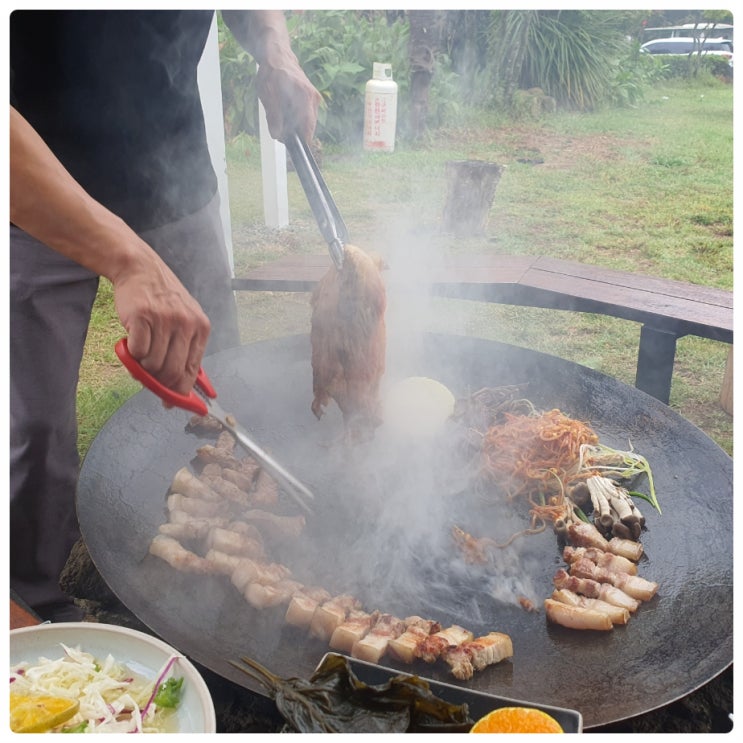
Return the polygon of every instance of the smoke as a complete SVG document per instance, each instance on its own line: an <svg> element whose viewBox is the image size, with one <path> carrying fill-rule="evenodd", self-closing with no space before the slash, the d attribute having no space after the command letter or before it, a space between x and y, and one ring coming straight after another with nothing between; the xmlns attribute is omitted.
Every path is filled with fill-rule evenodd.
<svg viewBox="0 0 743 743"><path fill-rule="evenodd" d="M314 565L321 563L328 568L326 579L335 584L337 592L351 592L367 607L404 615L418 613L442 621L482 623L492 616L492 601L514 605L523 596L536 603L538 598L529 576L529 556L525 540L516 540L508 546L491 551L487 565L469 564L455 542L452 529L457 525L477 537L487 537L502 542L525 527L524 516L511 505L484 506L477 489L471 461L461 450L462 429L450 422L437 432L410 433L412 426L401 429L387 422L378 428L372 441L346 449L342 458L337 458L332 488L342 499L324 519L329 528L330 551L322 558L309 558ZM382 398L400 381L411 376L433 377L447 386L457 399L472 391L456 387L465 379L457 359L446 360L444 348L432 369L423 334L435 324L437 299L428 291L432 279L443 275L446 253L398 224L397 240L385 242L388 342L386 371L382 385ZM457 319L449 316L448 327L456 326Z"/></svg>

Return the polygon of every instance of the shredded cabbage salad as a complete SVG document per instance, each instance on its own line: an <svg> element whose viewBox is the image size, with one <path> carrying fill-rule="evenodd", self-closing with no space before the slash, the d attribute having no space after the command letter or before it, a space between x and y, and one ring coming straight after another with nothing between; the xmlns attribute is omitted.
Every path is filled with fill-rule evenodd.
<svg viewBox="0 0 743 743"><path fill-rule="evenodd" d="M10 668L10 682L12 691L22 694L45 694L79 700L80 705L78 714L50 732L119 733L153 733L176 732L174 711L181 697L183 679L167 678L180 656L171 656L158 673L154 682L132 671L109 655L102 661L87 653L60 643L65 655L55 659L40 657L37 662L22 662Z"/></svg>

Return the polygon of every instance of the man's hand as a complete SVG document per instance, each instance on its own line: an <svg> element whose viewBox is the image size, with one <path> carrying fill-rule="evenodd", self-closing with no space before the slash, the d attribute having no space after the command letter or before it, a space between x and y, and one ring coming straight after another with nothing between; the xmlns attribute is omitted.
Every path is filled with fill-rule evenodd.
<svg viewBox="0 0 743 743"><path fill-rule="evenodd" d="M128 348L133 357L162 384L181 394L187 395L193 388L210 331L209 320L199 305L184 288L172 272L152 253L153 261L136 262L138 268L121 272L113 282L116 311L128 335Z"/></svg>
<svg viewBox="0 0 743 743"><path fill-rule="evenodd" d="M322 97L306 77L292 52L290 56L277 52L271 62L265 62L259 66L257 76L257 88L260 99L264 106L269 130L273 138L285 142L296 130L306 142L311 142L315 131L318 110Z"/></svg>
<svg viewBox="0 0 743 743"><path fill-rule="evenodd" d="M293 52L283 12L279 10L223 11L222 17L239 43L253 56L258 64L257 86L259 97L265 108L268 126L272 137L284 142L296 131L309 143L313 138L317 120L317 112L323 98L306 76Z"/></svg>

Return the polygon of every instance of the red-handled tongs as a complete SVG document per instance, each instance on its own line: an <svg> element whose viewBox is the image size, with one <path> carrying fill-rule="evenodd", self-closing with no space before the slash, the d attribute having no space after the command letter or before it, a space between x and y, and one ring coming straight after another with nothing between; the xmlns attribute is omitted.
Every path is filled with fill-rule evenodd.
<svg viewBox="0 0 743 743"><path fill-rule="evenodd" d="M115 352L122 363L136 380L171 406L179 407L202 416L209 414L219 421L235 438L277 481L302 509L311 514L309 503L313 501L314 497L310 490L300 482L253 441L242 427L231 416L227 414L216 401L217 394L204 370L200 368L194 388L188 395L182 395L162 385L139 364L130 354L126 338L122 338L115 344Z"/></svg>

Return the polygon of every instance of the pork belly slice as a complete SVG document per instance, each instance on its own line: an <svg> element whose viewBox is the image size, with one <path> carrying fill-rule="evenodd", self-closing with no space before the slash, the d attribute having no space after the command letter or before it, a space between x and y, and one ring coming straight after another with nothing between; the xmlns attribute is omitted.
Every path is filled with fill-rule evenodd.
<svg viewBox="0 0 743 743"><path fill-rule="evenodd" d="M592 609L567 604L548 598L543 601L548 621L572 629L605 631L613 629L613 624L609 615L603 612Z"/></svg>
<svg viewBox="0 0 743 743"><path fill-rule="evenodd" d="M149 552L153 555L163 560L176 569L183 572L201 574L215 574L217 571L211 563L195 553L185 548L175 539L163 534L157 534L150 543Z"/></svg>
<svg viewBox="0 0 743 743"><path fill-rule="evenodd" d="M278 540L296 539L301 535L306 523L305 517L301 515L291 516L279 515L259 509L252 509L244 512L241 517L243 521L253 524L264 535Z"/></svg>
<svg viewBox="0 0 743 743"><path fill-rule="evenodd" d="M222 498L240 506L247 507L251 505L251 499L250 495L235 484L226 479L221 475L211 475L202 473L200 478L211 490L215 492Z"/></svg>
<svg viewBox="0 0 743 743"><path fill-rule="evenodd" d="M242 467L240 460L234 456L234 454L222 448L217 447L213 445L207 444L197 448L196 453L198 460L205 464L217 464L224 467L241 471Z"/></svg>
<svg viewBox="0 0 743 743"><path fill-rule="evenodd" d="M362 610L351 610L344 621L335 628L330 638L329 643L330 648L345 653L351 653L354 644L362 639L366 635L377 620L379 616L379 611L368 613Z"/></svg>
<svg viewBox="0 0 743 743"><path fill-rule="evenodd" d="M288 579L284 579L272 584L250 583L244 589L243 594L246 600L255 608L263 609L290 602L292 596L302 589L302 584L296 581Z"/></svg>
<svg viewBox="0 0 743 743"><path fill-rule="evenodd" d="M440 624L433 620L429 620L416 616L406 617L404 621L406 628L404 632L398 637L390 639L388 649L391 655L397 659L405 663L412 663L416 657L416 650L421 641L427 637L432 633L438 632L442 629Z"/></svg>
<svg viewBox="0 0 743 743"><path fill-rule="evenodd" d="M232 454L234 452L236 445L236 440L232 433L228 430L223 430L218 435L215 446L228 454Z"/></svg>
<svg viewBox="0 0 743 743"><path fill-rule="evenodd" d="M584 557L589 559L599 566L615 572L623 572L632 575L637 575L637 565L632 561L622 556L594 548L577 547L566 546L563 551L563 557L566 563L571 564L577 560Z"/></svg>
<svg viewBox="0 0 743 743"><path fill-rule="evenodd" d="M212 490L186 467L182 467L176 472L171 483L170 492L211 501L221 501L220 496Z"/></svg>
<svg viewBox="0 0 743 743"><path fill-rule="evenodd" d="M221 473L223 478L237 486L246 493L250 493L255 485L256 479L261 469L259 464L255 462L254 470L249 472L247 467L240 471L226 467L222 469Z"/></svg>
<svg viewBox="0 0 743 743"><path fill-rule="evenodd" d="M196 517L211 517L223 515L225 509L223 503L219 501L205 500L199 497L188 496L178 493L171 493L167 498L167 507L169 511L182 511Z"/></svg>
<svg viewBox="0 0 743 743"><path fill-rule="evenodd" d="M260 470L255 480L254 485L250 492L250 496L251 504L256 507L269 507L274 505L278 502L279 496L279 487L277 482L264 470Z"/></svg>
<svg viewBox="0 0 743 743"><path fill-rule="evenodd" d="M510 636L504 633L496 632L491 632L486 635L464 643L458 646L444 650L441 656L449 666L453 675L460 680L467 680L473 677L475 670L479 671L513 656L513 646Z"/></svg>
<svg viewBox="0 0 743 743"><path fill-rule="evenodd" d="M640 602L609 583L601 583L592 579L584 578L569 574L563 569L559 569L552 580L556 589L566 589L590 598L598 598L626 609L632 614L639 608Z"/></svg>
<svg viewBox="0 0 743 743"><path fill-rule="evenodd" d="M430 635L423 639L416 649L416 656L426 662L432 663L436 661L443 652L449 648L454 647L474 639L474 634L470 631L465 629L458 625L453 625Z"/></svg>
<svg viewBox="0 0 743 743"><path fill-rule="evenodd" d="M568 540L573 546L580 547L589 547L599 549L603 551L611 551L608 549L609 543L593 524L581 521L568 523L567 528L567 536Z"/></svg>
<svg viewBox="0 0 743 743"><path fill-rule="evenodd" d="M633 561L638 562L643 555L644 549L641 543L633 540L616 537L614 537L608 541L608 551L612 553Z"/></svg>
<svg viewBox="0 0 743 743"><path fill-rule="evenodd" d="M277 563L269 563L244 557L239 562L230 575L230 579L233 585L242 593L249 583L258 583L263 585L267 585L277 583L282 580L289 578L291 572L288 567Z"/></svg>
<svg viewBox="0 0 743 743"><path fill-rule="evenodd" d="M344 594L330 599L318 605L313 614L310 624L309 636L328 642L336 628L345 620L351 610L359 610L361 606L360 602L351 595Z"/></svg>
<svg viewBox="0 0 743 743"><path fill-rule="evenodd" d="M293 626L309 628L315 611L319 604L329 600L331 597L330 593L324 589L315 587L313 588L304 587L299 592L293 595L288 605L284 621Z"/></svg>
<svg viewBox="0 0 743 743"><path fill-rule="evenodd" d="M213 527L209 532L206 539L206 545L207 549L214 549L229 554L247 557L255 559L261 559L264 555L264 549L262 541L256 539L249 535L235 531L229 528Z"/></svg>
<svg viewBox="0 0 743 743"><path fill-rule="evenodd" d="M567 589L555 589L552 594L552 599L569 605L592 609L608 614L614 625L626 625L630 617L630 612L625 608L614 605L597 598L587 598Z"/></svg>
<svg viewBox="0 0 743 743"><path fill-rule="evenodd" d="M391 639L398 637L405 631L405 622L390 614L380 614L368 633L352 645L351 656L358 659L377 664L387 651Z"/></svg>
<svg viewBox="0 0 743 743"><path fill-rule="evenodd" d="M239 564L241 557L237 555L227 553L214 549L209 549L203 558L212 564L216 572L225 575L230 576L235 569Z"/></svg>
<svg viewBox="0 0 743 743"><path fill-rule="evenodd" d="M220 517L194 518L192 515L180 510L169 511L169 522L162 524L158 527L158 531L162 534L178 540L188 541L189 540L202 540L206 538L210 530L216 526L223 526L227 524L227 519Z"/></svg>
<svg viewBox="0 0 743 743"><path fill-rule="evenodd" d="M598 566L587 558L580 558L570 565L570 574L582 578L588 578L603 583L608 583L621 590L631 597L640 601L650 600L658 590L658 584L638 576L620 572L615 572Z"/></svg>

